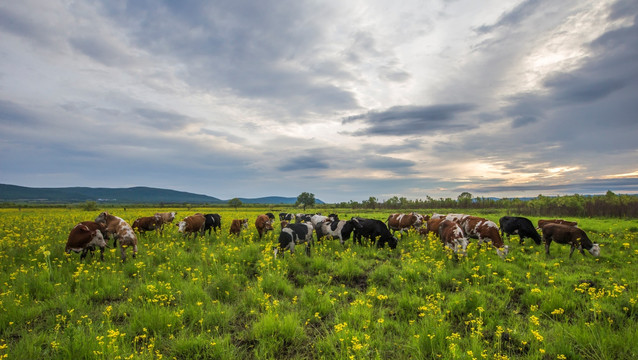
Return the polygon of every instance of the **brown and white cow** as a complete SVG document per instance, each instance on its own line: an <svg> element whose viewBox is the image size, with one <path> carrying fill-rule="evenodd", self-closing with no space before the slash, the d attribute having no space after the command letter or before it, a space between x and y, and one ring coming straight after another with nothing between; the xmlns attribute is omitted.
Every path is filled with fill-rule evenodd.
<svg viewBox="0 0 638 360"><path fill-rule="evenodd" d="M259 237L259 239L261 239L263 235L267 233L268 231L272 231L273 229L272 225L271 220L267 215L263 214L258 216L255 222L255 225L257 229Z"/></svg>
<svg viewBox="0 0 638 360"><path fill-rule="evenodd" d="M497 253L501 258L507 255L509 251L509 246L503 243L498 226L492 221L483 218L472 216L464 216L459 224L468 237L478 239L479 246L484 242L489 241L497 249Z"/></svg>
<svg viewBox="0 0 638 360"><path fill-rule="evenodd" d="M468 240L465 235L464 232L459 224L453 221L449 220L443 220L439 223L438 230L439 236L443 245L451 249L456 253L461 252L464 256L466 253L466 249L468 244Z"/></svg>
<svg viewBox="0 0 638 360"><path fill-rule="evenodd" d="M86 221L88 222L79 223L70 231L65 248L66 253L73 251L77 253L81 252L80 259L81 260L85 258L88 251L93 251L96 247L100 247L100 260L104 260L104 249L107 245L102 233L101 229L106 229L101 224Z"/></svg>
<svg viewBox="0 0 638 360"><path fill-rule="evenodd" d="M137 243L137 238L131 226L121 218L110 214L107 212L102 212L94 221L98 223L101 223L105 226L107 234L114 239L114 246L119 241L122 262L126 259L125 249L132 246L132 257L135 258L138 250Z"/></svg>
<svg viewBox="0 0 638 360"><path fill-rule="evenodd" d="M154 216L156 216L159 218L160 228L159 227L160 234L163 234L164 226L166 224L172 223L176 215L176 212L159 212L154 214Z"/></svg>
<svg viewBox="0 0 638 360"><path fill-rule="evenodd" d="M193 239L195 240L199 234L204 234L205 216L200 213L194 214L185 218L176 225L178 227L178 231L183 234L183 238L186 238L193 234Z"/></svg>
<svg viewBox="0 0 638 360"><path fill-rule="evenodd" d="M560 224L575 227L577 227L577 222L564 220L562 219L539 219L538 222L538 228L541 229L546 225L549 224Z"/></svg>
<svg viewBox="0 0 638 360"><path fill-rule="evenodd" d="M439 235L439 227L441 223L446 219L442 217L438 217L436 218L431 218L427 220L426 225L426 226L419 229L419 233L426 236L430 233L435 233L433 234Z"/></svg>
<svg viewBox="0 0 638 360"><path fill-rule="evenodd" d="M401 235L404 231L408 231L411 227L416 229L423 226L424 218L426 222L428 220L422 215L413 212L409 214L398 214L400 213L391 214L386 221L388 228L392 231L393 235L395 231L400 231Z"/></svg>
<svg viewBox="0 0 638 360"><path fill-rule="evenodd" d="M232 220L230 228L229 233L230 234L238 236L240 233L242 229L246 229L248 226L248 219L246 218L244 219L234 219Z"/></svg>
<svg viewBox="0 0 638 360"><path fill-rule="evenodd" d="M135 231L136 229L140 234L149 231L157 230L159 233L161 226L161 218L157 215L149 217L142 217L138 218L133 222L132 227Z"/></svg>
<svg viewBox="0 0 638 360"><path fill-rule="evenodd" d="M570 258L576 248L584 255L584 250L588 250L592 255L596 257L600 255L600 247L598 243L593 243L582 229L572 226L561 224L557 224L546 224L542 227L543 239L545 246L546 254L549 255L549 247L552 241L561 244L567 244L571 245Z"/></svg>

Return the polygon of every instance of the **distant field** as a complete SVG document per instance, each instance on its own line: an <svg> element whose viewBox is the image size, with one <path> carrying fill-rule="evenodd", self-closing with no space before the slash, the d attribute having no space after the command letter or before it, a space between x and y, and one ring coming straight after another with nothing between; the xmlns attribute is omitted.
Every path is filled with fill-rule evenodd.
<svg viewBox="0 0 638 360"><path fill-rule="evenodd" d="M500 259L492 248L470 244L467 256L457 260L434 238L423 238L413 232L403 237L395 250L356 245L347 240L345 247L333 240L319 241L308 258L300 245L295 255L274 259L272 253L280 228L275 220L275 231L259 242L254 225L255 217L268 209L129 209L115 208L108 211L129 221L161 211L177 210L177 220L199 211L222 214L222 234L184 241L174 225L161 237L154 233L139 236L139 256L122 264L115 249L107 250L104 263L96 255L81 263L78 254L66 255L63 250L70 229L79 221L92 220L101 212L59 209L0 209L0 358L19 359L250 359L388 359L638 359L638 243L638 222L613 219L576 219L592 240L601 243L601 257L576 253L569 259L569 247L552 243L550 256L530 240L519 246L517 236L506 242L511 250L507 259ZM249 218L249 229L238 238L227 235L232 218ZM343 218L357 215L384 220L391 213L335 210ZM491 213L485 217L497 222L502 214Z"/></svg>

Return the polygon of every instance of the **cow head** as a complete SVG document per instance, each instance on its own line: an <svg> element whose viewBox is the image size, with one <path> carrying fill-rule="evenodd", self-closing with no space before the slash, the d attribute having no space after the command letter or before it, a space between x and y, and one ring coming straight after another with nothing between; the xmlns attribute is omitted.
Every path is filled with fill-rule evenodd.
<svg viewBox="0 0 638 360"><path fill-rule="evenodd" d="M181 234L182 233L185 231L186 224L186 221L183 220L176 224L177 228L178 226L178 230Z"/></svg>
<svg viewBox="0 0 638 360"><path fill-rule="evenodd" d="M593 243L592 248L588 250L593 256L598 257L600 254L600 245L597 243Z"/></svg>
<svg viewBox="0 0 638 360"><path fill-rule="evenodd" d="M497 254L502 258L506 257L508 255L509 251L509 247L508 245L504 245L502 249L501 248L497 249Z"/></svg>
<svg viewBox="0 0 638 360"><path fill-rule="evenodd" d="M97 218L96 216L95 222L98 223L106 223L109 213L105 211L99 214Z"/></svg>

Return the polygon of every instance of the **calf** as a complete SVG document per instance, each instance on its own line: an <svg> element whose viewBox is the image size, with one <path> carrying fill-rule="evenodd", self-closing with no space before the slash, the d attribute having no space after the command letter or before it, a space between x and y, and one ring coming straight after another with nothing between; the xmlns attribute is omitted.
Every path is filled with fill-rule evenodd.
<svg viewBox="0 0 638 360"><path fill-rule="evenodd" d="M278 241L280 246L274 248L274 257L276 258L280 248L282 252L289 249L292 255L294 252L295 244L306 243L306 251L307 255L310 255L310 246L313 245L313 226L309 223L291 223L281 230Z"/></svg>
<svg viewBox="0 0 638 360"><path fill-rule="evenodd" d="M592 255L596 257L600 255L600 247L598 243L593 243L582 229L564 224L546 224L542 227L543 239L545 246L546 254L549 255L549 247L552 241L554 241L560 244L571 244L570 259L576 247L584 256L584 250L588 250Z"/></svg>
<svg viewBox="0 0 638 360"><path fill-rule="evenodd" d="M119 241L122 262L126 259L125 249L131 246L133 251L132 257L135 258L138 250L137 243L137 238L131 226L121 218L110 214L107 212L102 212L95 220L95 222L103 224L106 230L108 236L112 237L114 241L114 246Z"/></svg>
<svg viewBox="0 0 638 360"><path fill-rule="evenodd" d="M550 224L560 224L575 227L577 226L577 222L569 221L561 219L539 219L538 222L538 228L542 229L545 225Z"/></svg>
<svg viewBox="0 0 638 360"><path fill-rule="evenodd" d="M504 244L500 236L498 226L493 222L483 218L471 216L465 216L459 223L467 237L479 239L478 240L479 247L484 241L489 241L497 249L497 253L501 258L507 255L509 251L509 246L505 245Z"/></svg>
<svg viewBox="0 0 638 360"><path fill-rule="evenodd" d="M466 249L468 244L468 240L465 236L461 226L457 223L451 220L446 220L440 221L438 228L438 232L442 243L447 247L451 249L456 253L461 252L464 256L466 253Z"/></svg>
<svg viewBox="0 0 638 360"><path fill-rule="evenodd" d="M157 215L150 217L141 217L136 219L133 223L132 228L140 233L140 234L149 231L155 230L159 231L161 227L161 218Z"/></svg>
<svg viewBox="0 0 638 360"><path fill-rule="evenodd" d="M320 226L317 230L317 238L319 239L323 237L330 236L333 238L339 238L341 244L343 245L345 240L349 239L351 234L355 228L358 224L352 220L346 221L342 220L336 221L328 221L321 222Z"/></svg>
<svg viewBox="0 0 638 360"><path fill-rule="evenodd" d="M398 239L392 235L384 222L380 220L372 219L367 219L353 216L352 221L356 223L354 230L353 241L361 244L361 236L376 243L377 248L384 248L386 242L391 249L395 249L398 243Z"/></svg>
<svg viewBox="0 0 638 360"><path fill-rule="evenodd" d="M88 251L93 251L96 247L100 247L100 260L104 260L103 253L104 253L104 249L107 245L100 228L101 228L100 224L93 222L84 222L78 224L70 231L65 248L66 253L73 251L77 253L81 252L80 259L81 260L85 258ZM92 229L87 223L95 224Z"/></svg>
<svg viewBox="0 0 638 360"><path fill-rule="evenodd" d="M244 219L233 219L230 227L229 234L239 236L241 229L246 229L248 226L248 219L246 218Z"/></svg>
<svg viewBox="0 0 638 360"><path fill-rule="evenodd" d="M256 220L255 223L259 236L259 239L261 239L263 235L269 231L272 231L273 229L270 218L266 215L259 215Z"/></svg>
<svg viewBox="0 0 638 360"><path fill-rule="evenodd" d="M159 212L154 214L154 216L158 216L159 220L160 229L159 227L160 234L163 234L164 226L165 224L172 223L176 215L176 212L163 212L159 213Z"/></svg>
<svg viewBox="0 0 638 360"><path fill-rule="evenodd" d="M218 213L214 213L212 214L206 214L204 215L205 219L204 227L202 231L202 236L207 230L208 232L209 237L211 233L211 230L217 234L217 230L221 230L221 215L217 214Z"/></svg>
<svg viewBox="0 0 638 360"><path fill-rule="evenodd" d="M508 235L518 234L520 238L520 243L522 246L525 237L531 238L537 245L541 245L541 238L532 223L529 219L522 217L504 216L499 219L500 231L501 236Z"/></svg>
<svg viewBox="0 0 638 360"><path fill-rule="evenodd" d="M204 235L204 228L206 220L205 216L200 213L194 214L185 218L176 225L178 227L178 231L183 234L183 238L186 238L193 234L193 239L195 240L199 234Z"/></svg>

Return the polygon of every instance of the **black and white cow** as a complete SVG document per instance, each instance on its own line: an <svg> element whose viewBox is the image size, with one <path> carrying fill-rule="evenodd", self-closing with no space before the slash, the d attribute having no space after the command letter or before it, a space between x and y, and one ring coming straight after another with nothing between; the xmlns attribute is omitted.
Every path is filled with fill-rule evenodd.
<svg viewBox="0 0 638 360"><path fill-rule="evenodd" d="M296 223L305 222L310 222L311 220L312 215L311 214L307 214L299 213L295 215L295 221Z"/></svg>
<svg viewBox="0 0 638 360"><path fill-rule="evenodd" d="M283 253L286 249L290 250L291 254L294 253L295 245L302 243L306 243L306 251L307 255L310 255L310 247L313 243L313 226L309 223L292 223L283 228L279 236L279 246L274 248L274 257L276 258L280 248Z"/></svg>
<svg viewBox="0 0 638 360"><path fill-rule="evenodd" d="M398 239L392 235L384 222L380 220L360 218L361 217L353 217L352 221L356 223L353 236L353 240L361 244L361 236L372 241L376 241L377 247L382 248L387 243L391 249L395 249L398 243Z"/></svg>
<svg viewBox="0 0 638 360"><path fill-rule="evenodd" d="M280 221L285 221L283 220L290 222L295 218L295 215L291 213L287 213L281 212L280 214L279 212L279 217Z"/></svg>
<svg viewBox="0 0 638 360"><path fill-rule="evenodd" d="M499 221L501 236L517 234L520 238L520 243L522 246L525 237L533 239L536 244L539 245L541 244L541 238L535 228L533 224L529 219L522 217L504 216L499 219Z"/></svg>
<svg viewBox="0 0 638 360"><path fill-rule="evenodd" d="M217 235L217 230L221 230L221 217L218 213L214 213L212 214L205 214L205 222L204 226L202 230L202 236L208 229L208 235L212 234L211 233L211 230L215 232Z"/></svg>
<svg viewBox="0 0 638 360"><path fill-rule="evenodd" d="M317 234L318 239L329 236L333 238L339 238L341 244L344 244L345 240L349 239L351 234L355 228L359 224L352 220L344 221L346 220L333 221L327 220L320 223L320 227L316 228Z"/></svg>

